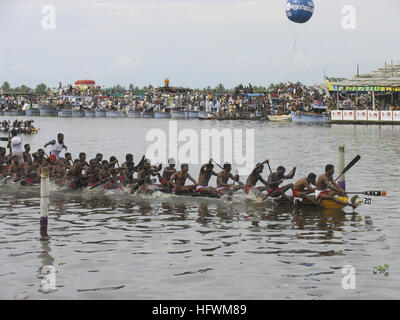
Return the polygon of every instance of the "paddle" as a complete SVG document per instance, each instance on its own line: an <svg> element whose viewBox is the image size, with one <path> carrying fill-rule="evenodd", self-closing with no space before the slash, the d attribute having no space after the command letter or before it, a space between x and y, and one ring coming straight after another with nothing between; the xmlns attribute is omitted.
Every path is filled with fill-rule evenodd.
<svg viewBox="0 0 400 320"><path fill-rule="evenodd" d="M97 183L97 184L91 187L90 186L90 190L92 190L103 184L106 184L104 183L108 182L109 178L105 179L105 181Z"/></svg>
<svg viewBox="0 0 400 320"><path fill-rule="evenodd" d="M348 194L357 194L373 196L380 196L385 197L387 195L386 191L364 191L362 192L345 192Z"/></svg>
<svg viewBox="0 0 400 320"><path fill-rule="evenodd" d="M343 170L339 176L335 179L335 182L349 170L361 159L361 156L359 155L357 155Z"/></svg>
<svg viewBox="0 0 400 320"><path fill-rule="evenodd" d="M215 160L211 159L213 163L214 162L220 169L224 170L224 168L218 164ZM239 185L243 185L243 184L240 180L238 181ZM234 184L236 182L234 179ZM237 169L234 170L237 171ZM238 174L235 175L238 176Z"/></svg>

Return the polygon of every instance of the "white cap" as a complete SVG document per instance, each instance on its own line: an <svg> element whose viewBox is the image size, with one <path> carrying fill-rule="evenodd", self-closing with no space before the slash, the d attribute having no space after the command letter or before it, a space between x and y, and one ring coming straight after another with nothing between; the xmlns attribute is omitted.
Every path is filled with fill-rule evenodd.
<svg viewBox="0 0 400 320"><path fill-rule="evenodd" d="M168 164L176 164L175 159L174 158L170 158L168 161Z"/></svg>

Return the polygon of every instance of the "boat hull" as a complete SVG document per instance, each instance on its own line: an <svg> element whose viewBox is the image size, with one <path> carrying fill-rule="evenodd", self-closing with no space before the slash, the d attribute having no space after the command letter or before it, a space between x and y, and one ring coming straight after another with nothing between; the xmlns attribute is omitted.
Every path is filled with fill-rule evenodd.
<svg viewBox="0 0 400 320"><path fill-rule="evenodd" d="M107 116L106 113L106 111L104 110L95 110L95 117L98 118L103 118Z"/></svg>
<svg viewBox="0 0 400 320"><path fill-rule="evenodd" d="M208 120L209 118L208 112L204 111L199 111L198 114L198 118L202 120Z"/></svg>
<svg viewBox="0 0 400 320"><path fill-rule="evenodd" d="M268 117L269 121L274 122L287 122L292 120L292 115L268 115Z"/></svg>
<svg viewBox="0 0 400 320"><path fill-rule="evenodd" d="M315 205L315 204L310 201L308 201L304 199L297 204L302 207L306 207L321 208L325 209L340 210L347 206L346 205L337 203L337 202L330 200L322 200L320 206ZM282 199L278 200L279 205L280 204L293 204L293 200L289 201L285 199ZM350 199L347 197L336 197L345 203L349 203Z"/></svg>
<svg viewBox="0 0 400 320"><path fill-rule="evenodd" d="M58 114L57 110L55 109L44 108L40 108L39 113L40 116L51 117L56 117Z"/></svg>
<svg viewBox="0 0 400 320"><path fill-rule="evenodd" d="M329 115L312 113L296 112L292 111L291 114L292 122L295 123L316 123L320 124L329 123L331 119Z"/></svg>
<svg viewBox="0 0 400 320"><path fill-rule="evenodd" d="M79 111L72 111L72 117L75 118L83 118L85 116L84 113L85 112Z"/></svg>
<svg viewBox="0 0 400 320"><path fill-rule="evenodd" d="M121 113L122 112L116 111L106 111L106 117L111 118L120 118L122 116Z"/></svg>
<svg viewBox="0 0 400 320"><path fill-rule="evenodd" d="M191 119L198 119L199 117L199 112L195 111L188 111L188 118Z"/></svg>
<svg viewBox="0 0 400 320"><path fill-rule="evenodd" d="M154 114L153 113L145 112L141 112L141 117L144 118L154 118Z"/></svg>
<svg viewBox="0 0 400 320"><path fill-rule="evenodd" d="M40 114L38 109L29 109L25 111L26 116L39 116Z"/></svg>
<svg viewBox="0 0 400 320"><path fill-rule="evenodd" d="M95 116L95 112L91 111L86 111L84 112L85 118L94 118Z"/></svg>
<svg viewBox="0 0 400 320"><path fill-rule="evenodd" d="M184 119L185 117L185 112L183 111L171 111L171 118L178 119Z"/></svg>
<svg viewBox="0 0 400 320"><path fill-rule="evenodd" d="M131 118L140 118L141 116L141 112L139 111L134 111L132 110L128 112L128 117Z"/></svg>
<svg viewBox="0 0 400 320"><path fill-rule="evenodd" d="M59 110L58 113L58 117L64 118L68 118L72 116L72 114L71 110Z"/></svg>
<svg viewBox="0 0 400 320"><path fill-rule="evenodd" d="M166 112L161 111L157 111L155 112L154 113L154 118L165 119L167 118L171 118L171 114Z"/></svg>

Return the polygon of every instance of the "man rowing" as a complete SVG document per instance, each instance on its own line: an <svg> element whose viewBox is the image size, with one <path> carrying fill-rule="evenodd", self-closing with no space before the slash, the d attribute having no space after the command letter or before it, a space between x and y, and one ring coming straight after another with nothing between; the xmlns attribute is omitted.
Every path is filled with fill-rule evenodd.
<svg viewBox="0 0 400 320"><path fill-rule="evenodd" d="M279 166L276 172L271 172L269 176L268 175L267 185L267 189L268 197L274 198L281 197L288 199L288 198L285 194L285 192L293 187L292 183L280 187L280 184L282 184L284 180L293 179L294 176L297 168L293 168L291 172L287 175L285 176L286 169L282 166Z"/></svg>
<svg viewBox="0 0 400 320"><path fill-rule="evenodd" d="M320 202L315 199L315 198L309 195L314 192L315 192L315 188L314 188L310 185L315 185L316 181L316 176L314 173L310 173L307 177L297 180L292 189L293 196L296 200L296 198L301 199L305 199L319 206Z"/></svg>
<svg viewBox="0 0 400 320"><path fill-rule="evenodd" d="M345 206L351 206L355 209L357 205L356 202L358 196L355 196L347 202L341 200L334 196L338 195L347 197L346 191L336 184L333 178L333 174L335 173L334 167L331 163L325 166L325 174L320 175L316 183L315 194L317 200L330 200Z"/></svg>
<svg viewBox="0 0 400 320"><path fill-rule="evenodd" d="M202 166L200 170L198 181L198 185L196 187L196 191L200 193L210 194L214 195L218 195L217 189L209 186L208 187L209 180L210 180L212 176L217 176L217 174L213 171L214 166L212 163L213 159L210 159L208 163L202 165Z"/></svg>
<svg viewBox="0 0 400 320"><path fill-rule="evenodd" d="M243 183L241 183L239 179L239 175L233 176L231 172L232 167L230 163L225 163L223 166L223 170L217 174L217 190L218 194L230 193L232 191L236 191L240 189L242 187ZM228 185L229 179L239 183L239 185L229 184Z"/></svg>
<svg viewBox="0 0 400 320"><path fill-rule="evenodd" d="M267 181L266 181L262 178L261 173L262 173L264 168L264 164L269 163L269 160L266 160L261 163L258 163L247 178L246 183L246 184L244 189L247 195L250 191L255 190L259 191L259 192L263 191L267 189ZM265 186L263 187L255 187L258 181L262 182Z"/></svg>
<svg viewBox="0 0 400 320"><path fill-rule="evenodd" d="M31 164L32 162L32 157L30 153L30 146L29 144L25 144L24 147L25 151L23 153L23 158L25 163L27 163Z"/></svg>
<svg viewBox="0 0 400 320"><path fill-rule="evenodd" d="M194 193L196 189L197 181L193 178L191 176L188 172L189 168L188 164L184 163L182 164L181 165L181 171L176 172L170 179L170 182L174 188L173 192L176 193ZM193 182L193 185L191 185L185 186L186 179L188 179Z"/></svg>
<svg viewBox="0 0 400 320"><path fill-rule="evenodd" d="M8 173L13 176L11 177L15 180L19 180L21 177L24 171L24 167L20 164L19 159L20 158L16 155L13 155L12 158L12 162L8 170Z"/></svg>
<svg viewBox="0 0 400 320"><path fill-rule="evenodd" d="M176 164L175 160L174 158L170 158L169 160L168 158L168 167L165 167L162 174L160 182L162 186L163 187L170 191L171 190L173 186L170 182L170 178L177 172L175 168Z"/></svg>
<svg viewBox="0 0 400 320"><path fill-rule="evenodd" d="M126 161L121 165L121 169L120 174L121 172L120 180L124 185L131 184L134 182L133 174L139 170L140 170L145 160L145 156L143 156L141 160L136 167L133 161L133 155L131 154L127 154L126 157Z"/></svg>
<svg viewBox="0 0 400 320"><path fill-rule="evenodd" d="M155 179L150 178L152 177L159 176L159 172L162 168L162 164L161 164L157 166L151 166L151 164L150 160L147 159L143 160L143 164L137 175L137 179L133 179L135 180L133 181L137 183L131 187L131 194L135 192L141 187L141 191L143 192L147 192L148 190L148 185L154 184L155 183Z"/></svg>

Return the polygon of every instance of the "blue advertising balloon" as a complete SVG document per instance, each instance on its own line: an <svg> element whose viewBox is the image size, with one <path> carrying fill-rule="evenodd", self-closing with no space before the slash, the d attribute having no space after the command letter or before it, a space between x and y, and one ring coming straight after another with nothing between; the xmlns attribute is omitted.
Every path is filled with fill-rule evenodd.
<svg viewBox="0 0 400 320"><path fill-rule="evenodd" d="M298 23L304 23L310 20L313 14L314 10L314 2L311 0L288 0L286 6L286 14L289 19L293 22Z"/></svg>

